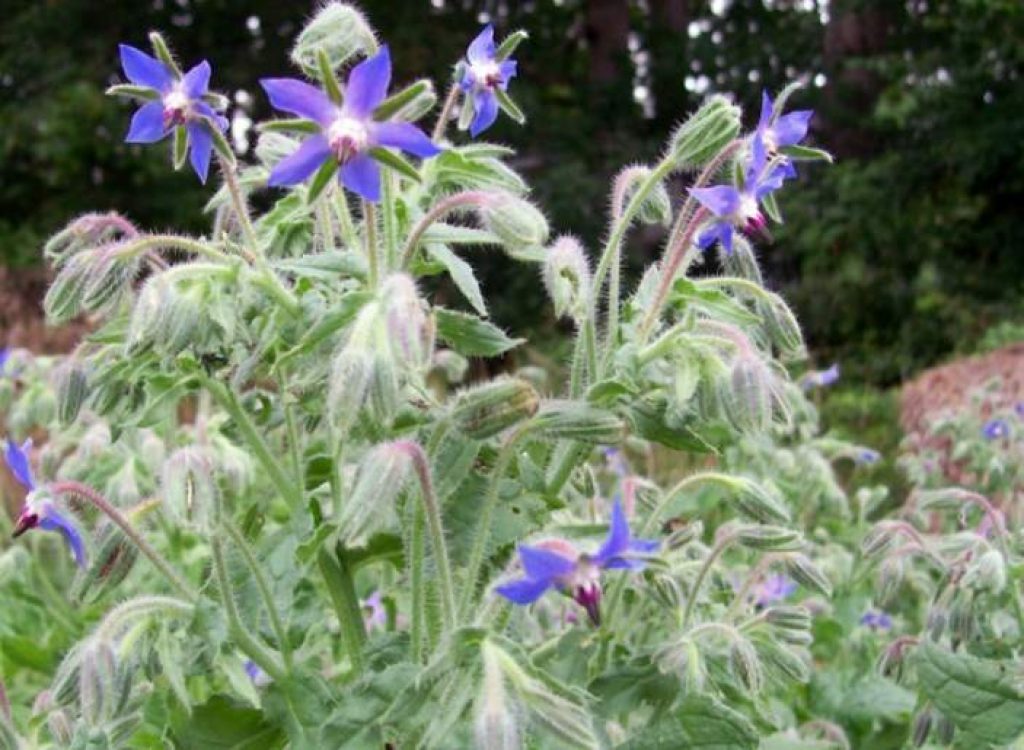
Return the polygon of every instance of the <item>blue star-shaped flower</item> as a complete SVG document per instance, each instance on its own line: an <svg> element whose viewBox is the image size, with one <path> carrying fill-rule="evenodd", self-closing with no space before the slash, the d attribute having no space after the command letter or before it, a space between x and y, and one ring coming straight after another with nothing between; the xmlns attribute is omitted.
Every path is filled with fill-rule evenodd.
<svg viewBox="0 0 1024 750"><path fill-rule="evenodd" d="M641 570L646 564L641 556L652 553L658 548L660 542L653 540L633 539L621 503L617 501L613 505L611 521L608 536L595 555L578 554L570 543L560 540L553 540L547 543L547 547L519 545L518 552L525 574L523 578L511 581L496 588L496 592L516 604L527 605L537 600L551 587L570 594L576 602L585 608L594 625L601 623L599 606L601 597L600 571L616 569Z"/></svg>
<svg viewBox="0 0 1024 750"><path fill-rule="evenodd" d="M340 181L347 188L369 201L380 200L381 182L379 165L370 152L375 147L394 147L422 158L432 157L441 151L418 127L406 122L374 120L373 113L386 97L391 77L391 62L388 48L384 45L376 55L359 63L350 72L342 105L335 104L322 90L300 80L280 78L262 79L261 84L275 108L312 121L319 126L320 132L305 139L295 152L278 163L271 172L267 183L272 186L288 186L301 183L315 172L331 157L340 165Z"/></svg>
<svg viewBox="0 0 1024 750"><path fill-rule="evenodd" d="M496 90L506 90L510 80L517 75L517 62L511 59L497 60L493 25L487 25L468 47L466 57L466 65L459 85L467 95L472 95L474 117L470 124L470 133L474 138L490 127L497 120L499 105Z"/></svg>
<svg viewBox="0 0 1024 750"><path fill-rule="evenodd" d="M4 450L4 457L9 469L15 477L29 492L22 510L16 522L13 534L15 538L35 527L48 531L61 533L78 566L84 568L86 563L84 544L81 536L74 523L57 510L51 498L43 494L36 494L36 485L28 458L33 443L30 438L21 446L7 440Z"/></svg>
<svg viewBox="0 0 1024 750"><path fill-rule="evenodd" d="M187 133L190 162L201 182L206 183L213 146L212 127L224 132L228 125L227 119L216 113L204 98L208 94L211 66L204 60L180 77L162 62L134 47L122 43L119 50L125 76L135 85L153 90L157 98L142 105L133 116L125 142L144 144L160 141L178 127L184 127Z"/></svg>

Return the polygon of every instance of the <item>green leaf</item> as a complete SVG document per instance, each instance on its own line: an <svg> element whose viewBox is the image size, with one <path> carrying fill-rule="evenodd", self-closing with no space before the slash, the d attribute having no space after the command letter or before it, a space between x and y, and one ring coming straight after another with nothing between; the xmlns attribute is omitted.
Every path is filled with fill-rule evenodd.
<svg viewBox="0 0 1024 750"><path fill-rule="evenodd" d="M328 158L318 170L310 184L306 197L306 203L310 204L314 203L328 185L338 170L339 164L334 158Z"/></svg>
<svg viewBox="0 0 1024 750"><path fill-rule="evenodd" d="M428 255L444 266L452 280L466 299L481 316L487 316L487 308L478 282L471 266L443 244L428 244L425 249Z"/></svg>
<svg viewBox="0 0 1024 750"><path fill-rule="evenodd" d="M680 278L673 284L672 301L677 304L692 304L705 309L714 316L739 325L756 324L761 322L759 317L722 290L709 287L703 287L687 278Z"/></svg>
<svg viewBox="0 0 1024 750"><path fill-rule="evenodd" d="M521 344L524 339L511 339L500 328L473 315L438 307L435 310L437 322L437 335L456 351L467 356L497 356Z"/></svg>
<svg viewBox="0 0 1024 750"><path fill-rule="evenodd" d="M834 750L838 747L836 743L828 740L818 740L794 738L780 733L762 739L758 750Z"/></svg>
<svg viewBox="0 0 1024 750"><path fill-rule="evenodd" d="M421 182L421 176L415 167L407 160L395 151L380 147L373 147L369 151L370 156L383 165L397 171L417 183Z"/></svg>
<svg viewBox="0 0 1024 750"><path fill-rule="evenodd" d="M758 735L751 723L741 714L707 695L690 694L660 721L647 727L624 744L619 746L619 750L676 750L683 747L689 750L754 750L758 745Z"/></svg>
<svg viewBox="0 0 1024 750"><path fill-rule="evenodd" d="M214 661L216 668L226 676L231 687L240 697L257 709L261 707L260 696L247 672L241 657L234 653L222 653L217 655Z"/></svg>
<svg viewBox="0 0 1024 750"><path fill-rule="evenodd" d="M277 750L284 747L286 737L281 729L267 722L261 712L240 705L225 695L215 695L202 705L195 708L190 716L183 713L176 715L172 720L172 731L176 742L175 746L185 748L202 748L206 750Z"/></svg>
<svg viewBox="0 0 1024 750"><path fill-rule="evenodd" d="M1024 699L1018 687L1018 666L1010 661L987 660L952 652L931 642L924 642L916 649L913 657L920 689L944 715L960 729L990 744L1005 745L1020 737L1024 729Z"/></svg>
<svg viewBox="0 0 1024 750"><path fill-rule="evenodd" d="M776 223L782 224L783 222L780 211L774 195L769 193L762 197L762 205L770 219Z"/></svg>
<svg viewBox="0 0 1024 750"><path fill-rule="evenodd" d="M163 629L156 641L155 646L156 654L160 664L161 673L166 677L175 696L186 711L191 712L191 700L186 685L184 673L184 668L187 664L182 648L182 640L180 635L173 634Z"/></svg>
<svg viewBox="0 0 1024 750"><path fill-rule="evenodd" d="M206 122L207 127L212 137L212 141L214 148L229 167L234 167L236 160L234 153L229 143L224 135L210 118L203 118Z"/></svg>
<svg viewBox="0 0 1024 750"><path fill-rule="evenodd" d="M350 252L335 251L274 262L272 266L277 270L300 277L320 280L330 282L337 282L339 277L347 277L359 279L365 278L366 274L365 262L355 254Z"/></svg>
<svg viewBox="0 0 1024 750"><path fill-rule="evenodd" d="M279 358L279 363L305 352L311 351L333 335L348 325L365 305L373 298L373 294L369 292L350 292L339 297L332 310L317 322L312 328L307 331L296 345Z"/></svg>

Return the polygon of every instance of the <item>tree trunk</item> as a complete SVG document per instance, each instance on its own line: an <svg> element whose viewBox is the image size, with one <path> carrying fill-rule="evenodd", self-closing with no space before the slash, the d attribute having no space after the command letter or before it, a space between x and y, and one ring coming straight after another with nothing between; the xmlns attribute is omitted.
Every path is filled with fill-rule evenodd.
<svg viewBox="0 0 1024 750"><path fill-rule="evenodd" d="M587 0L585 33L589 48L590 62L590 79L592 83L601 86L608 86L620 81L628 71L628 37L630 29L630 21L628 0Z"/></svg>

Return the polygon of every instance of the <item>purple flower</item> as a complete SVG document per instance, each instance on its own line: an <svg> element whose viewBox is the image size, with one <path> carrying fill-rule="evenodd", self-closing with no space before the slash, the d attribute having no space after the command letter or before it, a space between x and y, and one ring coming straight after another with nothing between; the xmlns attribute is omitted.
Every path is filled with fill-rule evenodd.
<svg viewBox="0 0 1024 750"><path fill-rule="evenodd" d="M766 223L759 204L764 197L780 188L786 178L793 175L792 166L785 161L769 161L762 135L758 130L751 139L751 156L746 168L742 185L738 188L732 185L719 185L706 188L690 188L689 193L717 218L709 227L698 235L696 243L701 249L706 249L719 240L727 251L731 253L733 232L737 228L746 232L760 232Z"/></svg>
<svg viewBox="0 0 1024 750"><path fill-rule="evenodd" d="M859 448L854 455L854 463L861 465L871 465L876 463L880 460L881 456L878 451L868 448Z"/></svg>
<svg viewBox="0 0 1024 750"><path fill-rule="evenodd" d="M655 551L660 544L655 540L633 539L621 504L617 501L613 504L611 521L608 536L595 555L580 554L570 542L559 539L548 540L537 546L519 545L518 552L526 577L496 587L496 592L516 604L527 605L537 600L551 587L567 593L586 610L593 624L600 625L599 607L601 596L600 575L602 570L622 569L641 570L646 562L638 557Z"/></svg>
<svg viewBox="0 0 1024 750"><path fill-rule="evenodd" d="M382 600L381 592L378 590L372 593L369 597L362 602L363 616L365 627L369 630L376 628L383 630L387 624L387 612Z"/></svg>
<svg viewBox="0 0 1024 750"><path fill-rule="evenodd" d="M754 592L756 605L763 607L785 600L797 590L797 584L782 574L775 574L765 579L761 584L757 586Z"/></svg>
<svg viewBox="0 0 1024 750"><path fill-rule="evenodd" d="M1024 419L1024 402L1017 402L1014 408L1016 415L1020 418Z"/></svg>
<svg viewBox="0 0 1024 750"><path fill-rule="evenodd" d="M624 479L631 474L629 464L624 452L620 448L606 447L603 450L607 468L619 477Z"/></svg>
<svg viewBox="0 0 1024 750"><path fill-rule="evenodd" d="M801 386L805 391L814 388L820 388L829 386L837 382L840 376L840 372L838 363L833 363L830 367L824 370L809 372L800 381Z"/></svg>
<svg viewBox="0 0 1024 750"><path fill-rule="evenodd" d="M1006 420L997 418L987 421L982 429L982 435L987 440L993 440L1005 438L1009 436L1010 430L1009 424Z"/></svg>
<svg viewBox="0 0 1024 750"><path fill-rule="evenodd" d="M467 63L459 85L466 94L473 96L473 105L474 117L470 124L470 133L474 138L490 127L496 120L499 108L497 90L505 91L511 78L517 74L517 62L511 59L501 60L496 59L496 49L493 25L487 25L468 47L466 58Z"/></svg>
<svg viewBox="0 0 1024 750"><path fill-rule="evenodd" d="M145 144L160 141L178 127L184 127L187 134L191 165L201 181L205 184L213 149L213 138L211 129L215 127L222 132L227 128L228 120L217 113L203 98L207 96L211 69L209 63L204 60L180 77L162 62L134 47L122 43L119 50L125 76L135 85L153 90L157 95L155 99L142 105L133 116L125 142Z"/></svg>
<svg viewBox="0 0 1024 750"><path fill-rule="evenodd" d="M36 485L27 454L32 449L32 442L29 438L21 447L8 440L4 449L4 456L8 467L15 478L30 491L15 525L13 536L17 538L30 529L38 527L47 531L53 531L61 533L78 566L84 568L86 563L83 540L74 523L59 512L51 498L43 494L36 494Z"/></svg>
<svg viewBox="0 0 1024 750"><path fill-rule="evenodd" d="M321 131L305 139L297 150L274 167L268 180L269 186L288 186L301 183L320 168L330 157L340 165L340 181L345 187L370 201L379 201L381 184L379 167L372 150L379 147L397 148L422 158L435 156L440 150L420 129L410 123L393 121L378 122L373 117L374 110L385 100L391 77L391 62L388 47L384 45L376 55L359 63L350 71L343 104L337 105L321 90L301 80L278 78L260 80L274 108L314 121Z"/></svg>
<svg viewBox="0 0 1024 750"><path fill-rule="evenodd" d="M780 148L798 144L806 135L814 111L808 110L795 111L785 115L775 116L774 106L771 98L767 91L762 91L762 107L756 133L760 135L765 147L769 154L777 152Z"/></svg>
<svg viewBox="0 0 1024 750"><path fill-rule="evenodd" d="M269 684L273 680L256 663L251 660L247 660L244 665L245 672L255 687L263 687Z"/></svg>
<svg viewBox="0 0 1024 750"><path fill-rule="evenodd" d="M891 629L893 623L889 614L880 611L878 612L868 610L860 619L860 624L874 631L882 630L887 631Z"/></svg>
<svg viewBox="0 0 1024 750"><path fill-rule="evenodd" d="M0 350L0 375L3 375L8 360L10 355L10 349L7 347L2 347Z"/></svg>

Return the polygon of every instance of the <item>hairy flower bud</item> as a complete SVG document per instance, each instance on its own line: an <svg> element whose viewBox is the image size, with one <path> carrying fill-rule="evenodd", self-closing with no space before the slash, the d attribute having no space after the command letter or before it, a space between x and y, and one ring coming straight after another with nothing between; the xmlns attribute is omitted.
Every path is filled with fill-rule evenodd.
<svg viewBox="0 0 1024 750"><path fill-rule="evenodd" d="M67 358L53 370L52 377L57 403L57 415L61 425L68 425L76 419L83 404L88 394L88 379L84 365L78 360L74 358Z"/></svg>
<svg viewBox="0 0 1024 750"><path fill-rule="evenodd" d="M730 644L729 655L729 664L731 672L735 675L741 684L751 693L756 695L762 690L764 683L764 676L759 657L755 648L746 638L739 637L733 639Z"/></svg>
<svg viewBox="0 0 1024 750"><path fill-rule="evenodd" d="M70 713L65 709L55 709L47 713L46 721L47 727L56 742L62 747L70 747L72 742L74 733L74 725ZM17 750L18 745L13 745L11 750Z"/></svg>
<svg viewBox="0 0 1024 750"><path fill-rule="evenodd" d="M376 51L378 45L372 28L363 14L349 3L331 2L322 7L305 27L300 31L290 55L292 61L312 77L320 77L318 58L321 53L325 54L330 67L335 70L355 56L368 56Z"/></svg>
<svg viewBox="0 0 1024 750"><path fill-rule="evenodd" d="M913 722L912 737L912 744L916 747L920 747L924 745L927 740L932 728L933 718L930 708L926 708L918 713Z"/></svg>
<svg viewBox="0 0 1024 750"><path fill-rule="evenodd" d="M759 307L769 335L772 341L779 350L782 359L788 361L797 361L806 359L807 353L803 335L800 325L791 309L779 295L772 293L768 302Z"/></svg>
<svg viewBox="0 0 1024 750"><path fill-rule="evenodd" d="M480 750L518 750L521 746L521 742L515 708L507 694L501 668L500 659L491 645L485 642L482 647L483 681L475 706L474 732L476 741L476 747Z"/></svg>
<svg viewBox="0 0 1024 750"><path fill-rule="evenodd" d="M772 411L772 376L770 371L761 359L752 352L745 352L736 357L730 375L730 387L725 400L730 421L742 432L753 433L762 433L771 425Z"/></svg>
<svg viewBox="0 0 1024 750"><path fill-rule="evenodd" d="M721 263L728 274L754 282L759 286L763 286L763 277L752 245L741 234L734 234L732 242L732 252L726 252L723 246L720 255Z"/></svg>
<svg viewBox="0 0 1024 750"><path fill-rule="evenodd" d="M442 372L447 383L450 384L457 384L462 382L465 378L469 368L469 364L466 358L450 349L441 349L435 352L432 363L434 368Z"/></svg>
<svg viewBox="0 0 1024 750"><path fill-rule="evenodd" d="M405 273L396 273L386 278L381 287L382 311L384 316L388 341L400 364L411 370L419 371L429 363L434 347L434 325L426 310L426 305L419 296L413 279Z"/></svg>
<svg viewBox="0 0 1024 750"><path fill-rule="evenodd" d="M513 258L523 260L533 260L537 258L536 252L546 243L549 235L548 223L542 212L528 201L508 193L491 195L481 208L481 219L486 229L498 237L507 253Z"/></svg>
<svg viewBox="0 0 1024 750"><path fill-rule="evenodd" d="M483 440L498 434L508 428L534 415L539 407L539 396L530 384L520 378L502 378L462 391L456 398L451 413L452 422L461 433L478 440Z"/></svg>
<svg viewBox="0 0 1024 750"><path fill-rule="evenodd" d="M96 601L117 587L133 568L138 556L138 548L126 538L123 532L113 523L105 523L97 530L95 546L96 554L91 556L89 567L78 572L69 591L69 596L74 602Z"/></svg>
<svg viewBox="0 0 1024 750"><path fill-rule="evenodd" d="M393 518L395 503L403 491L411 475L412 466L409 453L398 443L384 443L374 447L365 455L360 463L353 487L346 501L339 523L343 541L354 545L365 542L366 538Z"/></svg>
<svg viewBox="0 0 1024 750"><path fill-rule="evenodd" d="M585 250L575 238L568 236L562 236L557 239L547 252L543 268L543 282L555 309L556 316L561 317L568 315L578 319L584 314L590 302L591 288L591 272Z"/></svg>
<svg viewBox="0 0 1024 750"><path fill-rule="evenodd" d="M634 200L642 184L650 178L652 171L648 166L629 166L620 172L613 183L612 202L612 214L617 218L622 216L627 206ZM672 219L672 205L664 181L657 181L638 205L636 215L642 223L649 224L668 225Z"/></svg>
<svg viewBox="0 0 1024 750"><path fill-rule="evenodd" d="M678 169L696 168L708 162L736 137L740 129L741 109L722 95L713 95L701 107L679 126L670 138L668 149Z"/></svg>
<svg viewBox="0 0 1024 750"><path fill-rule="evenodd" d="M766 523L777 522L786 522L790 520L790 514L782 503L777 491L773 485L768 485L746 478L738 478L739 483L735 497L735 502L741 511L755 520Z"/></svg>
<svg viewBox="0 0 1024 750"><path fill-rule="evenodd" d="M737 540L744 546L754 549L781 551L797 549L801 546L803 541L799 532L782 527L763 525L741 527L737 533Z"/></svg>
<svg viewBox="0 0 1024 750"><path fill-rule="evenodd" d="M1007 577L1006 566L1001 553L995 549L989 549L980 555L968 567L962 579L963 585L979 590L987 590L997 594L1005 588Z"/></svg>
<svg viewBox="0 0 1024 750"><path fill-rule="evenodd" d="M821 594L826 597L832 597L832 584L822 570L805 555L801 554L795 554L787 557L786 566L789 574L796 582L805 587Z"/></svg>
<svg viewBox="0 0 1024 750"><path fill-rule="evenodd" d="M702 537L704 529L703 523L699 519L688 522L684 521L681 526L670 526L671 530L668 537L665 542L667 548L671 550L679 549Z"/></svg>
<svg viewBox="0 0 1024 750"><path fill-rule="evenodd" d="M811 613L806 607L798 606L783 605L770 607L763 614L766 622L781 630L800 631L809 631L811 626Z"/></svg>
<svg viewBox="0 0 1024 750"><path fill-rule="evenodd" d="M79 672L79 702L84 720L92 727L100 726L107 720L113 717L117 707L120 688L118 677L118 666L113 644L95 636L82 648Z"/></svg>
<svg viewBox="0 0 1024 750"><path fill-rule="evenodd" d="M206 531L212 529L218 500L217 495L218 489L214 480L211 457L199 447L183 447L171 454L163 464L161 476L161 487L163 494L162 508L174 523Z"/></svg>
<svg viewBox="0 0 1024 750"><path fill-rule="evenodd" d="M539 431L552 438L569 439L599 445L619 444L625 438L625 424L616 414L606 410L571 401L549 401L542 406L535 419Z"/></svg>

